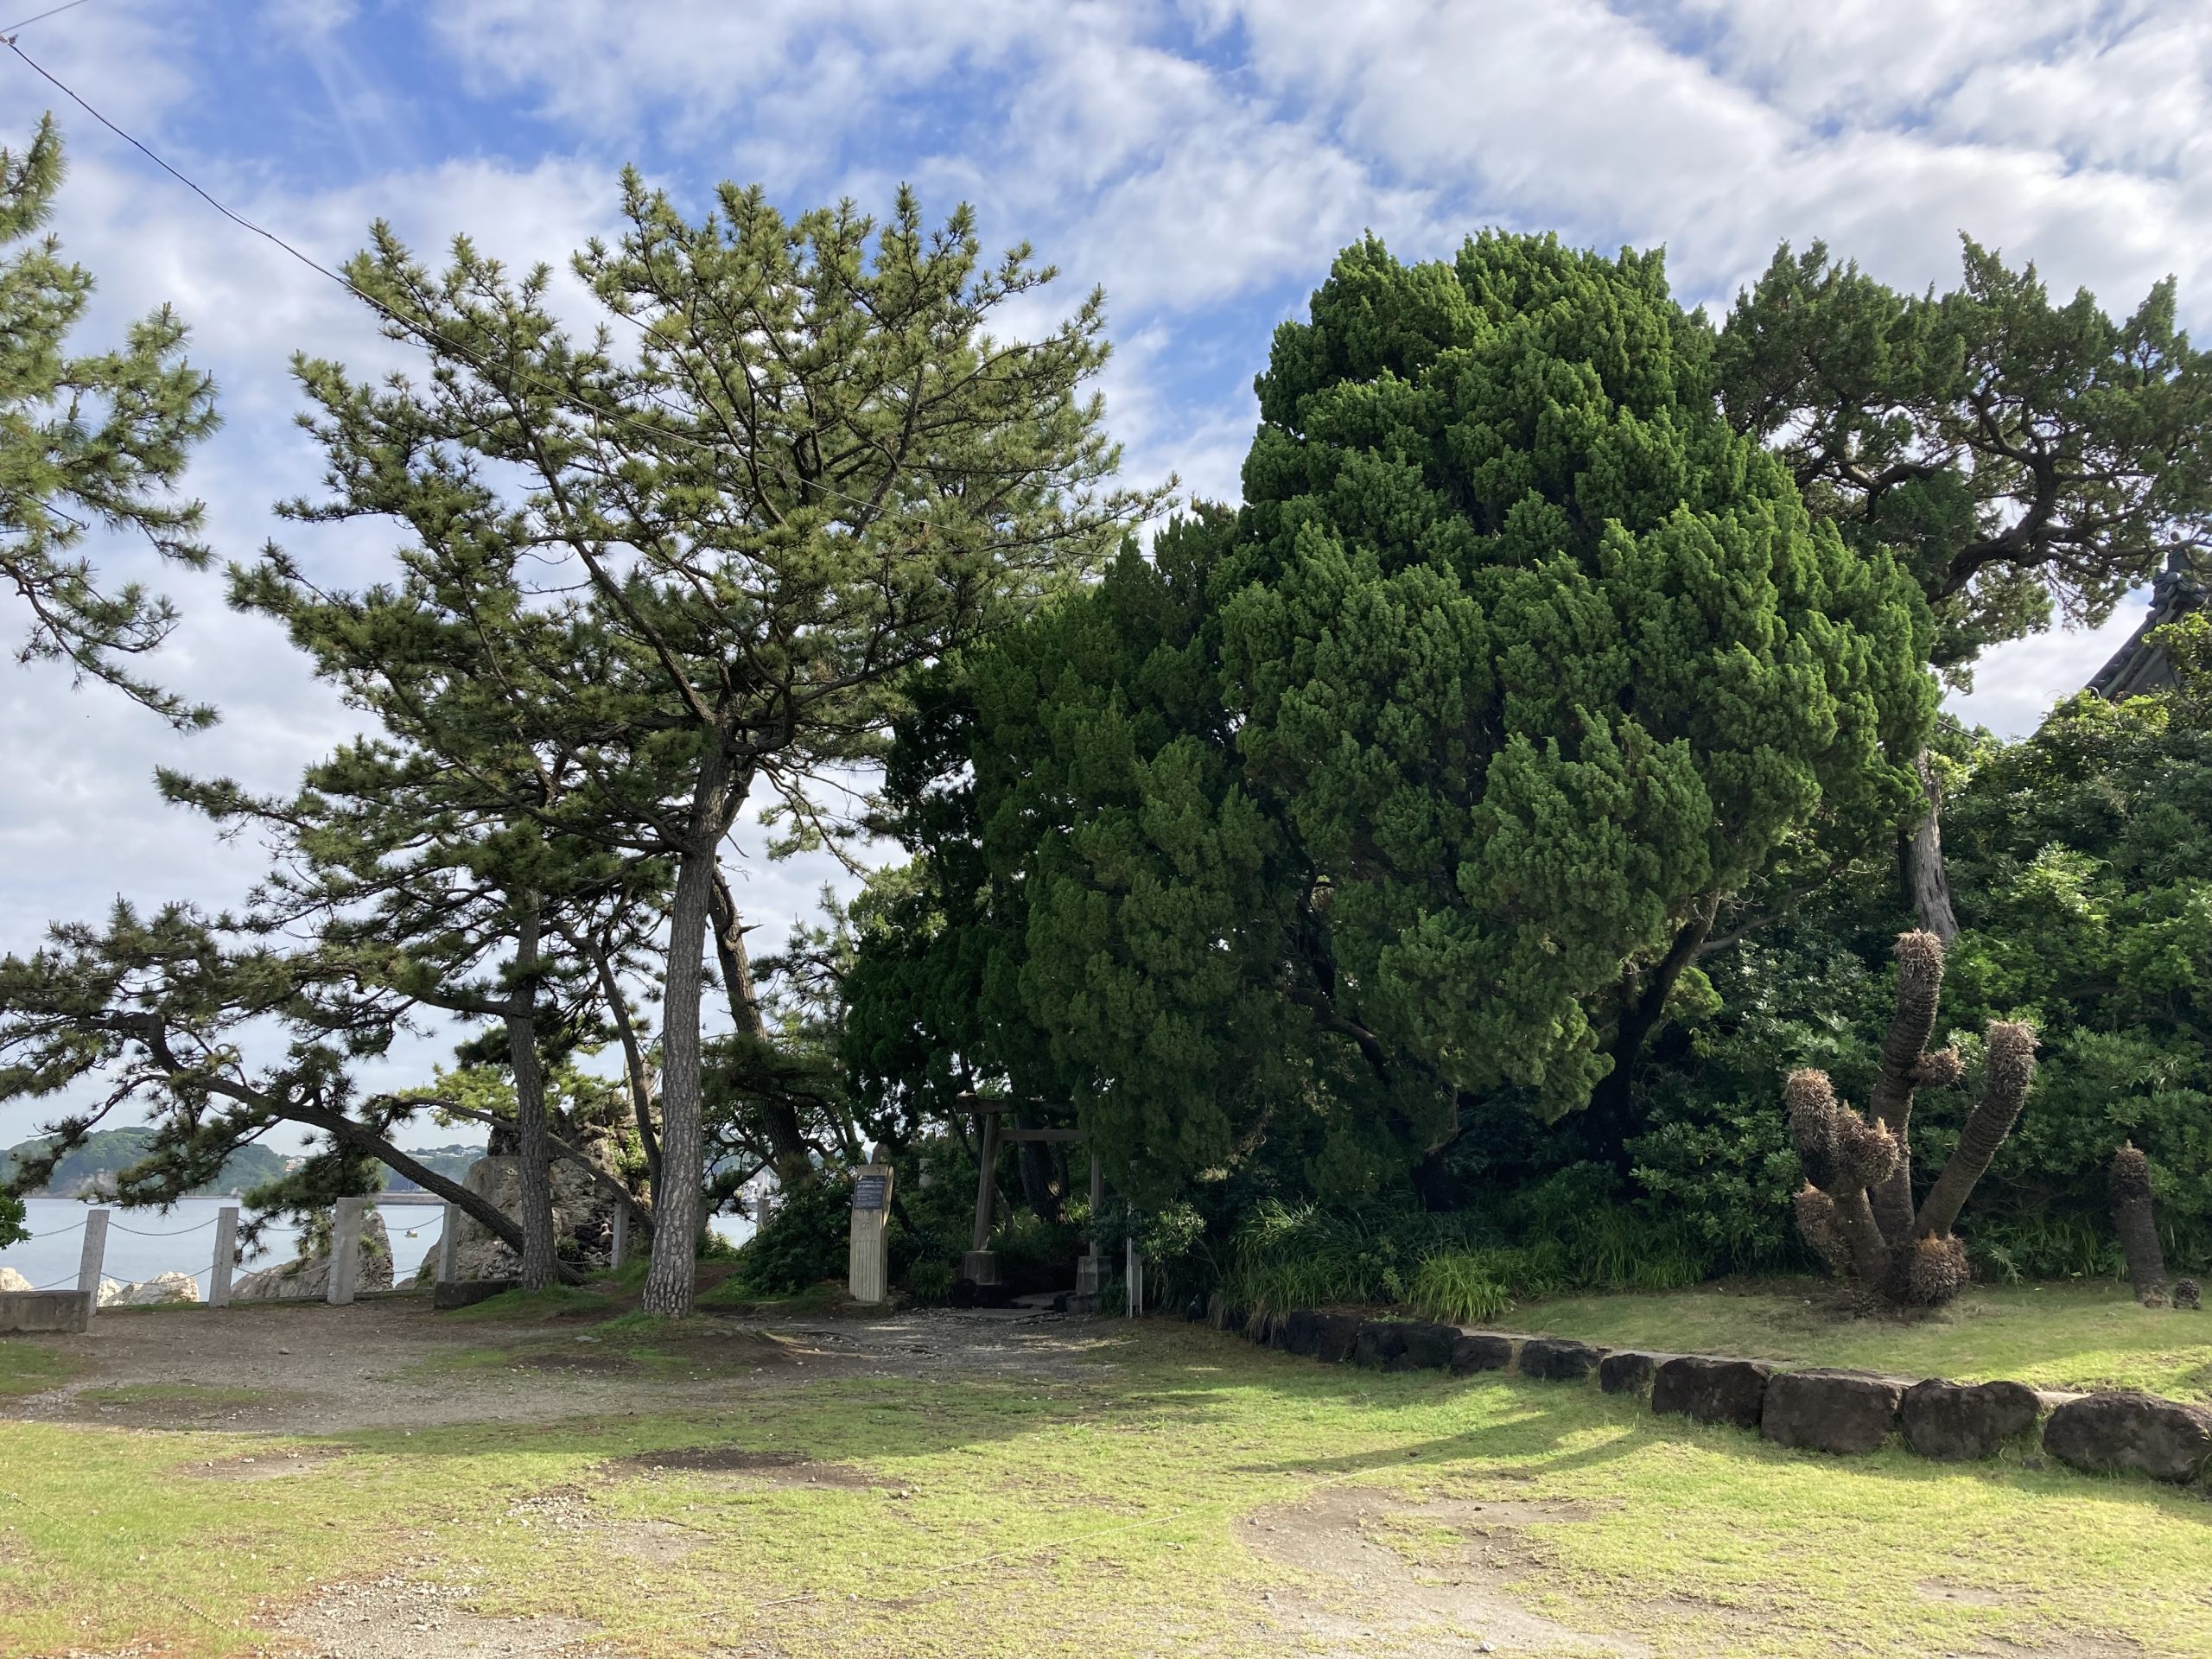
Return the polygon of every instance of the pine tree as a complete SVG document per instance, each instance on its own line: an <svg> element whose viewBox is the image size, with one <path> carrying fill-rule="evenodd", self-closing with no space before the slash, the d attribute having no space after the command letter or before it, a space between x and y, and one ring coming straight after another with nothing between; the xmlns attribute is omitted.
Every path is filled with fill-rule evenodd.
<svg viewBox="0 0 2212 1659"><path fill-rule="evenodd" d="M674 864L660 1048L663 1169L646 1306L672 1315L690 1309L704 1152L700 1004L709 925L740 1001L741 921L720 882L721 846L749 796L766 793L798 843L847 834L836 787L879 751L905 675L1025 610L1156 501L1157 494L1101 493L1118 456L1100 432L1101 407L1079 395L1105 359L1098 297L1034 342L994 339L992 320L1051 278L1020 250L986 267L966 209L932 231L907 194L880 225L844 205L786 221L758 191L724 187L710 215L693 223L632 175L625 180L626 234L575 261L620 335L572 339L549 312L546 270L514 279L461 241L444 276L432 277L384 227L347 274L430 358L423 384L356 387L333 365L308 366L333 474L369 508L405 515L456 472L516 480L505 499L519 543L571 566L640 685L636 739L683 767L680 788L610 793L599 833L613 842L646 842Z"/></svg>
<svg viewBox="0 0 2212 1659"><path fill-rule="evenodd" d="M132 660L156 650L177 620L171 602L132 583L109 589L77 548L93 527L141 532L162 557L191 569L204 568L211 554L198 540L202 505L173 495L192 448L216 427L213 381L184 359L185 327L166 306L131 326L120 349L71 356L67 345L94 290L91 273L61 257L56 238L39 236L65 175L61 139L49 115L21 154L0 149L0 576L29 611L30 628L20 659L67 661L78 676L107 683L180 728L204 727L214 719L213 709L191 704L137 674Z"/></svg>

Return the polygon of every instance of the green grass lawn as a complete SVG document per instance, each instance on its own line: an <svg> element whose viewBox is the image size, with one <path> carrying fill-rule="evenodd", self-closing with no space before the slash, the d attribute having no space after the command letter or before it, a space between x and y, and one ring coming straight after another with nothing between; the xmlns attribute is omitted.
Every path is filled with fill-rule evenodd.
<svg viewBox="0 0 2212 1659"><path fill-rule="evenodd" d="M1826 1284L1808 1281L1802 1292L1768 1284L1751 1292L1716 1286L1662 1294L1604 1294L1550 1300L1529 1305L1501 1321L1535 1333L1573 1336L1605 1345L1734 1355L1968 1381L2005 1377L2052 1389L2133 1388L2188 1400L2212 1401L2212 1313L2139 1306L2123 1285L2082 1284L1973 1288L1955 1307L1921 1320L1839 1319Z"/></svg>
<svg viewBox="0 0 2212 1659"><path fill-rule="evenodd" d="M1573 1503L1577 1518L1516 1528L1512 1542L1534 1571L1512 1594L1580 1631L1643 1640L1659 1655L1854 1655L2057 1647L2097 1637L2176 1659L2212 1655L2203 1564L2212 1552L2212 1503L2137 1480L2088 1480L2017 1454L1989 1467L1937 1466L1893 1451L1849 1461L1783 1452L1745 1433L1686 1426L1586 1386L1324 1369L1191 1326L1117 1328L1104 1364L1055 1382L995 1376L822 1378L745 1395L728 1411L358 1433L310 1441L0 1421L0 1652L40 1654L161 1639L178 1656L245 1653L264 1645L267 1611L332 1580L409 1572L472 1585L477 1610L581 1618L638 1654L1008 1656L1285 1653L1304 1644L1271 1621L1289 1599L1354 1603L1358 1588L1257 1554L1235 1529L1240 1518L1346 1489L1485 1503ZM1430 1524L1382 1529L1410 1560L1432 1559L1452 1535ZM271 1480L224 1478L303 1444L320 1451ZM817 1485L772 1465L795 1454L830 1466ZM753 1471L699 1468L721 1451Z"/></svg>
<svg viewBox="0 0 2212 1659"><path fill-rule="evenodd" d="M0 1400L48 1390L62 1385L81 1369L66 1356L29 1341L0 1337Z"/></svg>

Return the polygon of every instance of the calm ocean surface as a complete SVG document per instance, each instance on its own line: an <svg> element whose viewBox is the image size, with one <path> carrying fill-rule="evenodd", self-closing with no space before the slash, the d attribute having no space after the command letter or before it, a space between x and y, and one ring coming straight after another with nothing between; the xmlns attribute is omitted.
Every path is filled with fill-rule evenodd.
<svg viewBox="0 0 2212 1659"><path fill-rule="evenodd" d="M215 1219L227 1199L196 1198L182 1200L167 1213L111 1208L102 1272L106 1278L136 1282L170 1270L193 1274L205 1296L213 1258ZM15 1268L35 1287L74 1288L83 1246L81 1228L88 1206L72 1199L27 1199L27 1223L34 1237L0 1250L0 1266ZM386 1204L378 1205L394 1246L396 1275L403 1281L412 1274L435 1246L442 1229L442 1205ZM242 1273L292 1259L297 1230L271 1225L264 1234L263 1249L238 1270ZM737 1243L751 1235L750 1222L725 1215L712 1223L716 1233Z"/></svg>

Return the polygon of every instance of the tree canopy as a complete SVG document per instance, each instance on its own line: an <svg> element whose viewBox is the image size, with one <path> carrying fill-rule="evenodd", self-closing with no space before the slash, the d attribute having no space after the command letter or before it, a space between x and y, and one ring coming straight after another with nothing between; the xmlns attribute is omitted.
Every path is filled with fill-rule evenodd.
<svg viewBox="0 0 2212 1659"><path fill-rule="evenodd" d="M1507 1090L1549 1116L1580 1106L1608 1067L1604 1039L1626 973L1643 968L1672 985L1717 906L1818 813L1844 835L1881 836L1910 798L1910 762L1933 714L1926 614L1911 580L1879 549L1859 552L1806 512L1782 463L1718 414L1710 334L1672 302L1657 255L1577 253L1548 238L1484 234L1449 263L1403 266L1371 238L1342 255L1305 320L1277 330L1239 512L1204 513L1165 532L1147 560L1126 552L1100 588L972 657L974 810L990 877L1019 899L1020 1004L1116 1168L1154 1193L1232 1160L1262 1132L1305 1143L1325 1189L1362 1191L1451 1145L1472 1101Z"/></svg>
<svg viewBox="0 0 2212 1659"><path fill-rule="evenodd" d="M0 575L30 615L21 661L67 661L79 676L109 683L181 728L207 725L214 712L164 690L136 667L175 627L175 607L136 582L108 587L78 548L94 527L140 533L164 559L202 569L213 556L199 540L202 505L174 494L193 448L217 425L213 381L184 359L185 325L165 306L131 326L119 348L73 355L68 343L94 291L92 273L62 257L56 238L40 235L65 175L62 141L49 115L22 152L0 149Z"/></svg>

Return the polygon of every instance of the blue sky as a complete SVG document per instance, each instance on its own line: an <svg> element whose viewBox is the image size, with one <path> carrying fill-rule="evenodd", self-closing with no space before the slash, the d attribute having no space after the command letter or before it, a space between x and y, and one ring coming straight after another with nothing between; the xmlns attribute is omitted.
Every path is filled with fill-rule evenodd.
<svg viewBox="0 0 2212 1659"><path fill-rule="evenodd" d="M91 0L22 31L23 50L235 207L334 264L383 216L427 252L461 231L516 264L554 261L612 222L617 168L629 162L696 206L719 179L757 181L791 209L847 195L874 207L909 181L933 211L971 200L991 244L1027 240L1065 273L1064 304L1103 284L1119 348L1105 390L1131 474L1230 496L1255 416L1249 386L1276 322L1298 309L1339 245L1370 228L1406 257L1446 252L1481 225L1549 229L1596 245L1664 244L1682 298L1721 306L1784 239L1820 238L1902 286L1955 281L1961 229L2123 310L2169 271L2200 334L2212 315L2212 6L2079 1L1543 0L734 0L710 6L640 0ZM280 788L352 723L268 626L224 612L218 578L141 571L132 548L97 550L110 570L161 582L188 613L160 667L168 683L220 705L222 725L188 739L50 667L0 671L0 950L31 948L48 919L94 914L114 898L233 902L256 874L253 853L154 801L149 778L161 763ZM317 484L285 365L295 350L404 369L346 294L231 225L0 53L0 143L18 143L50 105L70 142L73 171L55 228L102 282L87 346L164 300L193 323L195 356L218 376L226 423L194 471L219 552L245 557L279 531L269 504ZM1987 658L1964 714L2013 734L2083 681L2133 624L2133 608L2099 635L2053 634ZM752 851L732 856L750 908L775 938L832 872L818 864L769 865ZM372 580L390 550L368 532L284 532L288 545L331 582ZM21 1109L0 1112L0 1145L29 1126Z"/></svg>

